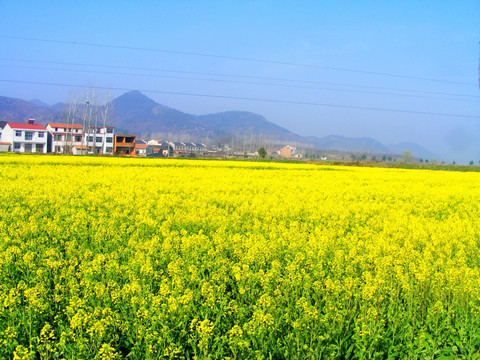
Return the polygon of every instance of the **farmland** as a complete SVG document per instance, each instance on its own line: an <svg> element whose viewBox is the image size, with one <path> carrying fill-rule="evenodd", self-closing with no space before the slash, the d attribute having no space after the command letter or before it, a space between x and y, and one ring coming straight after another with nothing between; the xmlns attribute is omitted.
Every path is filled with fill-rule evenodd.
<svg viewBox="0 0 480 360"><path fill-rule="evenodd" d="M441 356L470 359L479 357L480 335L480 173L345 167L293 164L189 160L0 155L0 358L49 359L266 358L433 358Z"/></svg>

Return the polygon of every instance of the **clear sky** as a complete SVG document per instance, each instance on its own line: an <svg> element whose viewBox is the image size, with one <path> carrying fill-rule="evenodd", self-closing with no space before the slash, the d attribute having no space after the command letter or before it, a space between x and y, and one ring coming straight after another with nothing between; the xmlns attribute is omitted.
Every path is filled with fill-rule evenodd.
<svg viewBox="0 0 480 360"><path fill-rule="evenodd" d="M301 135L323 136L336 134L351 137L372 137L386 144L408 141L418 143L448 161L467 162L480 160L480 98L479 79L480 0L446 1L439 0L371 1L123 1L0 1L0 95L30 100L35 98L51 104L67 100L71 92L82 93L86 89L72 87L34 84L43 83L139 90L160 103L194 115L233 110L249 111L261 114L271 121ZM225 97L206 97L171 93L212 95ZM124 90L113 90L114 96L122 94ZM471 116L444 116L439 114ZM279 100L274 102L257 99Z"/></svg>

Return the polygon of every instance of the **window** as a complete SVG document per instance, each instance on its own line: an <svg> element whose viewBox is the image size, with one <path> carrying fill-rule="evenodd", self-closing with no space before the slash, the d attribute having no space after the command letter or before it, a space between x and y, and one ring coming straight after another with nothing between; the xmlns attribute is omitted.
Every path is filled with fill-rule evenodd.
<svg viewBox="0 0 480 360"><path fill-rule="evenodd" d="M26 131L25 134L25 140L32 140L33 138L33 132L29 131Z"/></svg>
<svg viewBox="0 0 480 360"><path fill-rule="evenodd" d="M113 148L111 147L106 147L106 151L104 152L108 153L112 153L113 152Z"/></svg>
<svg viewBox="0 0 480 360"><path fill-rule="evenodd" d="M15 131L15 136L17 137L21 137L22 135L22 131L18 130Z"/></svg>
<svg viewBox="0 0 480 360"><path fill-rule="evenodd" d="M14 150L20 150L21 148L21 144L19 143L14 143Z"/></svg>
<svg viewBox="0 0 480 360"><path fill-rule="evenodd" d="M38 137L40 138L44 138L44 132L38 132Z"/></svg>
<svg viewBox="0 0 480 360"><path fill-rule="evenodd" d="M78 135L76 135L75 138L75 142L81 142L82 141L82 137Z"/></svg>
<svg viewBox="0 0 480 360"><path fill-rule="evenodd" d="M58 131L58 127L55 127L55 131Z"/></svg>
<svg viewBox="0 0 480 360"><path fill-rule="evenodd" d="M61 141L62 139L62 135L57 134L55 135L54 136L54 140L57 141Z"/></svg>
<svg viewBox="0 0 480 360"><path fill-rule="evenodd" d="M32 144L30 143L26 143L24 146L24 151L30 153L32 152Z"/></svg>
<svg viewBox="0 0 480 360"><path fill-rule="evenodd" d="M111 137L107 137L106 139L106 143L113 143L113 138Z"/></svg>
<svg viewBox="0 0 480 360"><path fill-rule="evenodd" d="M101 143L102 141L102 137L96 137L96 141L97 143Z"/></svg>
<svg viewBox="0 0 480 360"><path fill-rule="evenodd" d="M110 134L113 133L113 128L108 128L107 127L106 132Z"/></svg>
<svg viewBox="0 0 480 360"><path fill-rule="evenodd" d="M87 139L88 142L93 142L93 136L88 136Z"/></svg>

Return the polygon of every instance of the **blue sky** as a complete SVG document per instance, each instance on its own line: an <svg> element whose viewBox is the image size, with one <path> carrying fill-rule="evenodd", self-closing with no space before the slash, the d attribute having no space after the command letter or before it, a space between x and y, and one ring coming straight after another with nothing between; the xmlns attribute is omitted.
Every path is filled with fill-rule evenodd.
<svg viewBox="0 0 480 360"><path fill-rule="evenodd" d="M27 99L37 98L50 104L68 100L70 92L80 94L86 90L63 86L31 84L34 82L144 90L146 95L163 104L192 114L203 114L231 110L250 111L264 115L267 119L302 135L325 136L335 134L352 137L372 137L386 144L407 141L415 142L438 154L439 158L459 162L480 161L480 92L478 82L480 26L480 1L216 1L88 1L76 2L54 1L0 1L0 95ZM177 95L147 91L159 91L287 101L288 103ZM465 115L476 118L359 109L358 107L377 108L429 113ZM85 46L78 43L122 46L130 49L105 46ZM232 58L267 60L272 62L246 61ZM301 102L339 106L302 105Z"/></svg>

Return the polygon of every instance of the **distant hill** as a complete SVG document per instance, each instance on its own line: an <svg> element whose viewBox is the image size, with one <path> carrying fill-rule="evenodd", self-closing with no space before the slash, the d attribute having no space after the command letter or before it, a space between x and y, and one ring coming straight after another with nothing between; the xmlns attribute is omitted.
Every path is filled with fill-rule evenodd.
<svg viewBox="0 0 480 360"><path fill-rule="evenodd" d="M53 110L19 99L0 96L0 121L21 122L26 122L30 118L35 118L38 123L46 124L48 122L52 122L56 119L57 115Z"/></svg>
<svg viewBox="0 0 480 360"><path fill-rule="evenodd" d="M251 112L233 111L219 113L199 116L196 118L208 126L215 129L219 133L230 134L234 136L246 137L254 137L279 141L301 143L306 142L304 138L286 129L268 121L262 116Z"/></svg>
<svg viewBox="0 0 480 360"><path fill-rule="evenodd" d="M50 105L49 105L42 101L38 99L31 99L33 100L29 100L28 102L45 108L50 109Z"/></svg>
<svg viewBox="0 0 480 360"><path fill-rule="evenodd" d="M386 154L390 152L388 148L379 142L371 138L361 137L363 138L350 138L337 135L330 135L332 136L321 137L323 138L309 137L308 138L317 148L324 149L333 150L345 152L359 152L381 154Z"/></svg>
<svg viewBox="0 0 480 360"><path fill-rule="evenodd" d="M66 104L62 102L58 102L50 106L49 108L54 111L58 112L62 112L66 108Z"/></svg>
<svg viewBox="0 0 480 360"><path fill-rule="evenodd" d="M156 137L167 137L173 140L204 141L215 141L221 138L227 141L234 139L241 141L254 141L260 143L264 142L280 144L290 144L298 146L313 147L323 150L333 150L342 152L376 154L400 154L405 150L410 151L414 157L431 158L435 157L432 153L417 144L411 143L403 143L386 146L374 139L366 137L358 138L350 138L337 135L332 135L320 138L311 136L303 137L269 121L259 114L242 111L232 111L203 115L193 115L159 104L137 91L130 91L118 97L112 101L112 110L109 123L116 127L118 133L130 133L149 138ZM40 100L31 100L35 103L7 97L0 97L0 121L8 121L25 122L28 118L33 117L40 123L45 124L60 119L66 105L59 103L49 106Z"/></svg>
<svg viewBox="0 0 480 360"><path fill-rule="evenodd" d="M409 142L403 142L396 144L387 146L390 152L394 154L402 154L404 150L411 152L414 157L418 158L429 159L436 158L437 156L421 146L417 144Z"/></svg>
<svg viewBox="0 0 480 360"><path fill-rule="evenodd" d="M187 135L194 139L198 139L215 136L215 130L198 120L196 116L179 111L159 104L137 91L132 91L124 94L112 101L113 107L113 122L115 126L137 134L144 134L167 133Z"/></svg>

